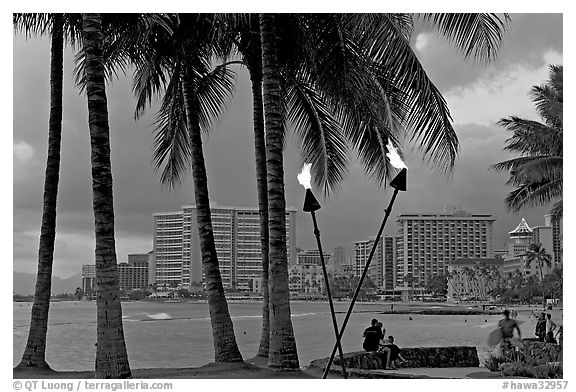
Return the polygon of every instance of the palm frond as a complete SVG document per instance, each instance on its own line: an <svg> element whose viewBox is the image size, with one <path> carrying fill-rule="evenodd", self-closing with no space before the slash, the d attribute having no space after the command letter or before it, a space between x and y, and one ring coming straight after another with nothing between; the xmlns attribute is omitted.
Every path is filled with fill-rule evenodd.
<svg viewBox="0 0 576 392"><path fill-rule="evenodd" d="M540 86L533 86L529 94L536 107L538 113L546 122L550 126L559 130L563 129L563 66L550 66L550 79L544 84Z"/></svg>
<svg viewBox="0 0 576 392"><path fill-rule="evenodd" d="M323 189L325 196L327 196L338 187L347 171L348 164L347 145L343 132L338 121L334 116L327 104L327 99L311 86L310 80L292 80L287 93L288 119L299 137L301 144L301 155L304 162L312 163L312 172L315 186Z"/></svg>
<svg viewBox="0 0 576 392"><path fill-rule="evenodd" d="M555 203L552 208L550 212L552 216L552 220L553 222L557 222L562 219L563 215L563 205L562 198L561 200Z"/></svg>
<svg viewBox="0 0 576 392"><path fill-rule="evenodd" d="M444 99L438 90L430 80L412 49L409 43L397 29L396 25L385 16L381 16L378 24L374 23L367 27L360 42L376 65L374 73L378 75L382 86L386 83L393 86L402 92L403 106L409 109L404 120L406 128L411 132L410 142L415 142L419 144L418 148L439 171L445 174L451 171L458 152L458 142L456 134L451 124L450 112Z"/></svg>
<svg viewBox="0 0 576 392"><path fill-rule="evenodd" d="M529 120L514 116L499 120L497 124L505 128L509 131L513 132L513 136L506 140L506 145L505 150L519 153L527 155L562 155L562 134L556 129L536 121Z"/></svg>
<svg viewBox="0 0 576 392"><path fill-rule="evenodd" d="M522 185L508 194L505 200L506 205L509 211L517 212L524 208L539 206L547 204L551 200L562 197L562 179L561 179L539 183L532 183Z"/></svg>
<svg viewBox="0 0 576 392"><path fill-rule="evenodd" d="M390 176L391 170L386 158L386 145L389 139L397 141L399 134L403 133L402 118L405 108L398 106L402 104L397 96L389 97L382 84L378 80L378 76L374 71L373 64L368 57L362 55L362 51L349 28L352 23L343 16L333 15L315 15L305 26L313 26L302 35L307 38L305 43L310 53L308 60L310 77L330 101L333 112L339 118L346 136L355 149L367 173L379 184ZM391 95L399 90L391 90Z"/></svg>
<svg viewBox="0 0 576 392"><path fill-rule="evenodd" d="M33 36L40 35L40 36L49 34L51 29L51 14L45 13L13 13L13 24L16 32L24 34L27 39Z"/></svg>
<svg viewBox="0 0 576 392"><path fill-rule="evenodd" d="M153 146L153 162L156 170L162 169L160 181L164 185L171 189L181 182L183 176L187 171L190 166L191 160L191 156L190 139L186 122L184 107L184 100L181 88L181 82L179 77L179 73L175 72L172 76L167 86L165 94L155 120L155 138Z"/></svg>
<svg viewBox="0 0 576 392"><path fill-rule="evenodd" d="M492 13L436 13L432 14L423 14L423 19L432 23L458 50L462 52L465 58L473 57L482 61L490 61L494 59L498 53L499 49L504 37L510 18L508 14L504 14L502 18L496 14Z"/></svg>
<svg viewBox="0 0 576 392"><path fill-rule="evenodd" d="M225 110L227 102L230 100L235 88L235 72L229 68L228 64L222 64L215 67L212 71L201 78L198 85L197 95L200 106L199 120L201 128L204 132L208 132L212 127L215 121L217 121Z"/></svg>

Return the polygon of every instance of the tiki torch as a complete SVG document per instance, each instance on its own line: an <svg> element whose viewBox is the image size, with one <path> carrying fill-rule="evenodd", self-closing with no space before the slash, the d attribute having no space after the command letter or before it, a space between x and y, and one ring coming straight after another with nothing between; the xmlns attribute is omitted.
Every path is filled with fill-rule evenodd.
<svg viewBox="0 0 576 392"><path fill-rule="evenodd" d="M380 238L396 198L399 191L406 191L407 173L407 168L390 139L387 145L387 156L391 165L400 170L398 174L392 180L389 185L394 188L394 192L388 206L385 210L385 214L374 243L365 265L348 310L344 320L339 334L337 334L337 340L323 374L323 378L326 378L331 367L335 355L336 347L340 347L340 342L345 330L348 321L353 308L362 285L366 275Z"/></svg>
<svg viewBox="0 0 576 392"><path fill-rule="evenodd" d="M335 349L338 347L342 370L344 378L348 378L345 367L343 353L340 341L338 338L338 328L330 288L323 252L320 237L320 233L317 222L315 212L321 208L321 206L311 191L311 173L310 175L311 164L307 164L305 163L301 172L297 177L298 181L306 189L303 211L311 213L317 245L320 257L322 267L326 290L330 308L333 326L336 339L336 344Z"/></svg>

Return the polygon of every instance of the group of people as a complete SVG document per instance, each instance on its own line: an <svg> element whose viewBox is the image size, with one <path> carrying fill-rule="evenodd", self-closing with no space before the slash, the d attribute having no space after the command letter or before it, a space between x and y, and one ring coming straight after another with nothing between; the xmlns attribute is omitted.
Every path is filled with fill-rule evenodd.
<svg viewBox="0 0 576 392"><path fill-rule="evenodd" d="M365 351L378 352L384 354L386 359L384 369L396 369L399 364L406 361L400 354L401 350L394 342L394 338L391 334L385 339L386 330L383 326L383 324L376 319L372 319L370 327L366 328L363 334L364 341L363 342L363 347Z"/></svg>
<svg viewBox="0 0 576 392"><path fill-rule="evenodd" d="M539 341L548 343L561 344L563 336L562 325L559 326L553 321L550 313L541 312L537 321L535 329L535 334L538 338ZM518 337L521 338L521 332L515 317L511 317L511 312L507 309L503 311L504 319L500 320L498 325L502 333L502 340L504 343L509 345L513 337L514 329L518 330Z"/></svg>
<svg viewBox="0 0 576 392"><path fill-rule="evenodd" d="M543 312L541 312L536 324L535 330L535 334L541 342L552 343L557 343L556 337L562 341L562 326L558 327L551 317L550 313L547 314ZM562 342L560 341L560 345Z"/></svg>

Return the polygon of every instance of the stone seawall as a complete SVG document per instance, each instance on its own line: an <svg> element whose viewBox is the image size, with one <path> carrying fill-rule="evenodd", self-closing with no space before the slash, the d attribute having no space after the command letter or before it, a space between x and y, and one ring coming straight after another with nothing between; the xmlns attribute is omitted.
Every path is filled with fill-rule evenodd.
<svg viewBox="0 0 576 392"><path fill-rule="evenodd" d="M401 355L407 361L400 366L410 368L440 368L445 367L449 368L460 367L478 367L480 363L479 360L476 347L464 346L454 346L452 347L422 347L402 348ZM344 354L344 363L346 368L351 368L371 370L378 369L384 369L385 365L385 355L380 353L360 351ZM340 366L341 362L339 356L335 356L334 365Z"/></svg>

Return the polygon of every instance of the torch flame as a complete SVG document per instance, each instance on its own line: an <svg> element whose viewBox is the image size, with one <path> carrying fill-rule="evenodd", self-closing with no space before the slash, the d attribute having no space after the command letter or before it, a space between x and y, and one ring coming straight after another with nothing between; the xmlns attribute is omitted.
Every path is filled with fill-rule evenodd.
<svg viewBox="0 0 576 392"><path fill-rule="evenodd" d="M388 141L387 148L389 152L385 154L388 158L391 165L398 169L407 168L406 164L404 162L399 155L397 150L390 139Z"/></svg>
<svg viewBox="0 0 576 392"><path fill-rule="evenodd" d="M298 182L306 189L311 189L311 173L310 175L311 164L309 163L305 163L300 174L297 175Z"/></svg>

